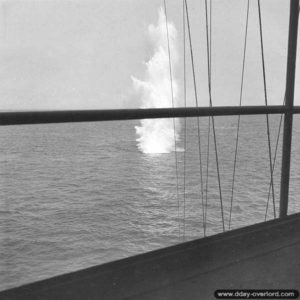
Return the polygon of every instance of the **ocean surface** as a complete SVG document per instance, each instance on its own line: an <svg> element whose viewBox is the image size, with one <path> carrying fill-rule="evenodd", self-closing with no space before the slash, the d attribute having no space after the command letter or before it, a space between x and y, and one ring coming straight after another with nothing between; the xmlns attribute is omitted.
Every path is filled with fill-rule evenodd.
<svg viewBox="0 0 300 300"><path fill-rule="evenodd" d="M0 290L141 253L204 236L202 202L207 203L206 235L212 235L223 231L213 138L210 137L209 171L207 176L207 118L200 119L201 139L201 159L203 167L203 179L204 192L202 200L197 125L196 118L187 120L186 148L184 144L184 120L181 121L180 139L177 143L178 153L173 152L162 154L146 154L139 151L135 128L139 121L14 126L0 127ZM243 116L241 120L240 134L233 201L231 227L236 228L264 221L270 180L270 171L265 116ZM225 229L228 230L237 117L219 117L215 119L220 172ZM295 116L294 128L289 213L300 212L299 194L300 190L300 119ZM281 155L282 144L280 139L274 175L276 216L278 216ZM279 116L270 116L272 154L274 154L279 121ZM268 206L267 220L274 218L272 196Z"/></svg>

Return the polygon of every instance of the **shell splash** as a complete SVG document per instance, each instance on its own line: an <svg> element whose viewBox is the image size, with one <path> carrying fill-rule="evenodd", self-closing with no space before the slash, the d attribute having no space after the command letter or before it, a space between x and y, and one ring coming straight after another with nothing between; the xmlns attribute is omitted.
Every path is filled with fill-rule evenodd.
<svg viewBox="0 0 300 300"><path fill-rule="evenodd" d="M168 51L168 45L166 21L166 17L162 8L159 11L159 16L157 25L149 25L148 29L148 33L153 49L153 54L150 60L144 64L146 68L145 73L144 80L140 80L134 77L132 77L134 87L136 92L141 94L142 104L140 108L160 108L173 106L172 99L170 68L170 63ZM174 130L174 123L173 119L148 119L140 121L140 126L135 127L138 136L137 140L139 150L145 153L169 153L175 149ZM178 86L174 74L174 70L178 62L178 53L176 44L177 36L177 32L175 26L171 23L167 23L168 29L170 52L172 71L172 82L174 107L178 106ZM179 136L180 125L178 120L176 120L175 129L175 139L178 140Z"/></svg>

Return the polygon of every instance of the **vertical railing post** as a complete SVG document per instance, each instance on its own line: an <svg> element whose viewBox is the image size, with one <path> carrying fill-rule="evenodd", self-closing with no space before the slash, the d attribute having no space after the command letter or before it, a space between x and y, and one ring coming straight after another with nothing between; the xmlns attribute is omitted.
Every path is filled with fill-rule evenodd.
<svg viewBox="0 0 300 300"><path fill-rule="evenodd" d="M299 0L290 0L290 14L289 29L288 48L287 63L286 84L285 105L289 110L285 113L284 120L283 142L282 153L281 187L280 194L280 217L284 217L287 215L288 207L289 186L290 176L291 145L292 141L292 137L293 115L292 110L294 103L295 70L296 66L297 37L298 33Z"/></svg>

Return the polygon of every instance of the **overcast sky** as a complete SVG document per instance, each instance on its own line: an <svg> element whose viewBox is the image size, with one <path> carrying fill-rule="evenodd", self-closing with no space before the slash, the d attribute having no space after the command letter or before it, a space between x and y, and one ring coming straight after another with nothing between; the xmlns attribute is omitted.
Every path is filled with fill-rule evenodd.
<svg viewBox="0 0 300 300"><path fill-rule="evenodd" d="M161 0L20 0L1 0L0 24L0 110L49 109L74 109L140 107L139 97L134 91L131 76L142 79L145 72L144 62L150 60L153 50L147 34L148 25L157 23L159 8L163 5ZM212 61L212 76L213 104L218 105L236 105L239 100L239 89L241 73L244 32L246 17L246 0L213 0ZM282 103L284 94L289 1L283 0L262 0L262 10L268 93L270 104ZM244 104L264 104L257 6L257 1L251 0L249 26L249 36L246 63ZM190 10L191 26L197 72L197 83L200 105L208 105L204 0L188 0ZM182 0L167 0L169 20L173 22L178 32L178 49L180 62L175 71L176 77L182 91ZM194 105L190 64L188 64L188 105ZM297 87L297 96L300 92Z"/></svg>

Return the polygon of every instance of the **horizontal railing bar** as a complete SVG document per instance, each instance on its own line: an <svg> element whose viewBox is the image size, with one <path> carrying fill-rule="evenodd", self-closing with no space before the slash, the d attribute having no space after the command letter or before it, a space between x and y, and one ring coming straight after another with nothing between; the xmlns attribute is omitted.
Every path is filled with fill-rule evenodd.
<svg viewBox="0 0 300 300"><path fill-rule="evenodd" d="M219 107L207 107L169 108L132 109L91 110L79 110L57 111L40 111L8 112L0 112L0 125L42 124L47 123L83 122L108 121L114 121L140 119L165 118L197 117L220 116L247 115L272 114L278 114L290 112L297 114L300 113L300 106L296 106L289 110L286 106L243 106L239 107L235 106L221 106Z"/></svg>

